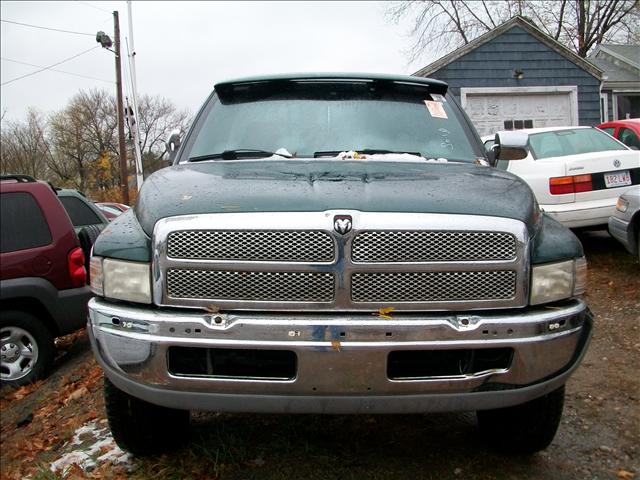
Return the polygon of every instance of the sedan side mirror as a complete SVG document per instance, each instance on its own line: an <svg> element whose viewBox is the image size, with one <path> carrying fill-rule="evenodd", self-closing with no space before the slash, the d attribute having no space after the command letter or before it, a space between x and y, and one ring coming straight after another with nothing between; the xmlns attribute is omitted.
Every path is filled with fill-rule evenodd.
<svg viewBox="0 0 640 480"><path fill-rule="evenodd" d="M166 141L166 148L169 155L169 159L170 163L173 163L181 143L181 136L179 130L176 129L171 131Z"/></svg>
<svg viewBox="0 0 640 480"><path fill-rule="evenodd" d="M526 148L528 141L528 134L517 131L508 131L504 132L498 132L495 136L495 142L492 148L496 151L496 159L509 161L514 160L521 160L527 157L528 153Z"/></svg>

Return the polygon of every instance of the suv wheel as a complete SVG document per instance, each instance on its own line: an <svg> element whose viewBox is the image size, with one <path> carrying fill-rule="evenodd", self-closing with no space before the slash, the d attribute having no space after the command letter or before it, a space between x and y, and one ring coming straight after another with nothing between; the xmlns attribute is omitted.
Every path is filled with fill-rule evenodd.
<svg viewBox="0 0 640 480"><path fill-rule="evenodd" d="M102 225L87 225L80 230L78 234L79 241L85 257L85 265L87 269L87 273L89 270L91 249L95 241L102 231L103 227Z"/></svg>
<svg viewBox="0 0 640 480"><path fill-rule="evenodd" d="M3 383L18 386L24 385L44 377L52 363L54 355L54 342L52 334L44 324L36 317L28 313L19 311L5 311L0 314L0 378Z"/></svg>
<svg viewBox="0 0 640 480"><path fill-rule="evenodd" d="M542 450L548 446L554 438L560 422L564 401L564 385L558 389L541 397L520 405L500 409L480 411L477 412L478 423L482 433L492 447L504 452L530 454Z"/></svg>
<svg viewBox="0 0 640 480"><path fill-rule="evenodd" d="M115 441L123 449L137 455L148 455L162 453L176 448L186 443L188 436L190 414L188 410L180 410L168 408L149 403L132 396L120 390L104 376L104 393L107 416L110 428Z"/></svg>

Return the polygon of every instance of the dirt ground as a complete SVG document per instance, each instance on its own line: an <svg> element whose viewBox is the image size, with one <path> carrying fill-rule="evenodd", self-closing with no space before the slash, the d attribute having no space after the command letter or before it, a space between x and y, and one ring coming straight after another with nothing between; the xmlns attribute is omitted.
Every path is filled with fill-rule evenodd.
<svg viewBox="0 0 640 480"><path fill-rule="evenodd" d="M588 301L596 317L595 334L583 364L569 381L562 425L550 448L530 457L504 456L488 450L477 434L474 414L446 414L415 416L294 416L193 414L191 443L180 451L157 457L136 460L118 449L107 431L102 395L102 378L83 332L64 339L59 346L60 356L50 378L38 384L16 390L5 387L0 393L0 477L10 479L100 478L215 479L502 479L640 479L640 270L637 257L633 257L605 232L580 232L590 266Z"/></svg>

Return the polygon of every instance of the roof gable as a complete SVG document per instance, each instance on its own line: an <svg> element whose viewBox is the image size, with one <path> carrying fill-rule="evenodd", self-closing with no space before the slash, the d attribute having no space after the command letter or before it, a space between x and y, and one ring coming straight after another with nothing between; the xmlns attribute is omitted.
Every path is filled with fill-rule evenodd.
<svg viewBox="0 0 640 480"><path fill-rule="evenodd" d="M488 32L421 69L412 75L418 76L427 77L501 35L515 27L520 27L530 34L536 39L598 79L602 79L603 71L588 61L584 59L540 30L522 17L516 16Z"/></svg>
<svg viewBox="0 0 640 480"><path fill-rule="evenodd" d="M589 57L594 59L602 57L606 58L608 56L627 65L636 69L640 69L640 45L626 45L606 44L602 44L597 47Z"/></svg>

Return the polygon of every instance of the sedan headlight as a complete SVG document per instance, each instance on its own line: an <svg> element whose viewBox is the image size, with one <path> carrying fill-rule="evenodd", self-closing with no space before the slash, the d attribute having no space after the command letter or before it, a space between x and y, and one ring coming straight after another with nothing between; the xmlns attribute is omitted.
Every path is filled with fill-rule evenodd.
<svg viewBox="0 0 640 480"><path fill-rule="evenodd" d="M151 303L150 265L146 263L133 262L97 257L92 257L90 265L91 290L97 295L113 299L142 303Z"/></svg>
<svg viewBox="0 0 640 480"><path fill-rule="evenodd" d="M624 213L628 210L629 202L629 201L621 197L619 197L616 204L616 208L619 212Z"/></svg>
<svg viewBox="0 0 640 480"><path fill-rule="evenodd" d="M579 295L585 292L586 284L587 265L584 257L577 259L555 263L533 266L532 271L531 291L530 304L534 305L551 302Z"/></svg>

